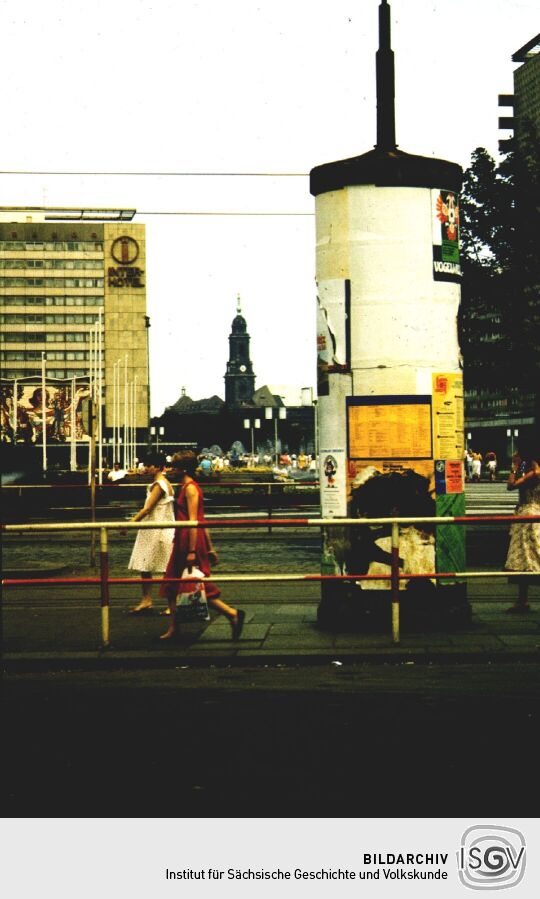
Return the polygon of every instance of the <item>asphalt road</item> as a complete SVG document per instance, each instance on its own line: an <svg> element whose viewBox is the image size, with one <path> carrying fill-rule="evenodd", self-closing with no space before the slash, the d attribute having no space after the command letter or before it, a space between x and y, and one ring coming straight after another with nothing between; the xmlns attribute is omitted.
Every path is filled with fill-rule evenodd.
<svg viewBox="0 0 540 899"><path fill-rule="evenodd" d="M465 666L390 666L219 669L7 676L4 683L2 808L4 816L192 816L219 817L446 816L515 814L534 815L538 807L538 781L531 766L533 748L539 744L539 665Z"/></svg>

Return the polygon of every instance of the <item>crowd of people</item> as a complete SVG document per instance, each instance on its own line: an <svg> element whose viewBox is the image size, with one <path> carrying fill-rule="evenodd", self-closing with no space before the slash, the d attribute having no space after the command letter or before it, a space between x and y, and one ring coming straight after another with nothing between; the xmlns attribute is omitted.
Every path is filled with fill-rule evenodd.
<svg viewBox="0 0 540 899"><path fill-rule="evenodd" d="M481 482L483 468L489 481L494 483L497 479L498 461L495 452L491 451L487 452L484 458L480 452L476 451L471 448L467 448L464 452L465 477L468 482Z"/></svg>

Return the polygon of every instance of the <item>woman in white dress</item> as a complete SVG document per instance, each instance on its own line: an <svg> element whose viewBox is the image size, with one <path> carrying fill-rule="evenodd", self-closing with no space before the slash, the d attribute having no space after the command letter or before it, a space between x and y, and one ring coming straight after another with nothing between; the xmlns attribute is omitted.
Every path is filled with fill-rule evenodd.
<svg viewBox="0 0 540 899"><path fill-rule="evenodd" d="M144 528L138 531L128 567L141 572L141 576L149 582L142 585L142 597L139 603L129 611L134 615L147 613L152 609L151 578L153 573L162 574L166 569L171 553L174 534L174 528L164 528L148 529ZM132 521L163 522L175 520L174 507L174 490L164 474L165 460L161 454L154 453L145 458L145 471L153 476L153 481L148 487L144 507L133 516Z"/></svg>
<svg viewBox="0 0 540 899"><path fill-rule="evenodd" d="M507 490L519 490L519 501L514 513L519 516L540 516L540 471L539 456L534 454L531 448L520 445L519 451L513 455L512 467L507 484ZM510 525L510 543L505 568L511 571L529 571L533 573L540 573L540 521ZM522 577L518 579L518 597L514 605L507 609L507 613L527 613L530 609L528 601L528 588L532 578Z"/></svg>

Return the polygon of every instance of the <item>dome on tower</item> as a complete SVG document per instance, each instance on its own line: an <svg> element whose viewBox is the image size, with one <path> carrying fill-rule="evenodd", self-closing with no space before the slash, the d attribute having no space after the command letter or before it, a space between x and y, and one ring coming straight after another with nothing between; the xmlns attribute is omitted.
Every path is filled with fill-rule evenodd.
<svg viewBox="0 0 540 899"><path fill-rule="evenodd" d="M240 333L246 333L247 329L246 321L242 315L238 314L235 317L232 323L232 332L237 334Z"/></svg>
<svg viewBox="0 0 540 899"><path fill-rule="evenodd" d="M232 334L245 334L247 331L247 324L245 319L241 314L241 307L240 294L237 297L237 314L233 320L232 325Z"/></svg>

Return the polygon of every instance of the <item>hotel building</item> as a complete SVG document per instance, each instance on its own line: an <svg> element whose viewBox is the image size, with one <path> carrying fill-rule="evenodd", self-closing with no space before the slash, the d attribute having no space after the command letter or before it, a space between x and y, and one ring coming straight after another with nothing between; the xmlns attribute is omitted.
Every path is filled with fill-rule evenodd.
<svg viewBox="0 0 540 899"><path fill-rule="evenodd" d="M116 380L119 409L124 380L135 385L134 425L146 433L149 422L149 395L148 318L146 312L146 246L144 225L132 222L136 210L63 209L45 208L31 209L0 207L0 359L3 378L12 380L42 375L42 353L46 355L46 378L65 379L88 377L91 359L91 332L102 318L104 423L105 434L113 427L113 386Z"/></svg>

